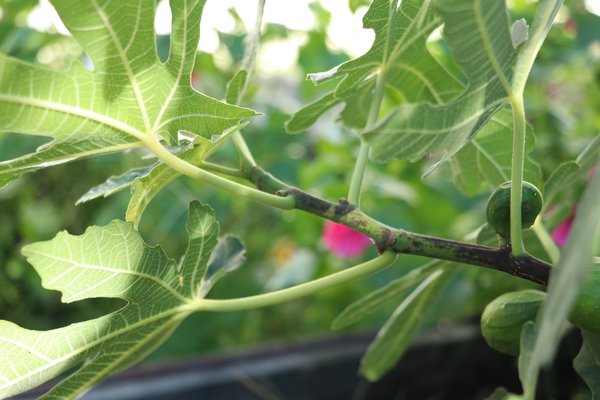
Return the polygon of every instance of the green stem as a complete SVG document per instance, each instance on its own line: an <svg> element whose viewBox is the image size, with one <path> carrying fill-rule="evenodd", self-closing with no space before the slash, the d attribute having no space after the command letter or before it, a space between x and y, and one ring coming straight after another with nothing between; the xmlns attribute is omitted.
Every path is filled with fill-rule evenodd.
<svg viewBox="0 0 600 400"><path fill-rule="evenodd" d="M398 10L398 0L393 0L389 5L389 12L388 14L386 42L384 45L384 52L382 62L378 72L372 100L370 106L365 127L365 132L374 128L377 122L384 96L387 79L387 75L388 69L387 65L390 54L393 50L393 42L388 38L392 37ZM363 180L368 161L370 146L361 139L361 144L349 186L348 201L352 204L358 207L360 206L360 197Z"/></svg>
<svg viewBox="0 0 600 400"><path fill-rule="evenodd" d="M529 39L525 42L520 50L516 64L512 87L515 94L523 96L524 88L536 57L550 29L555 18L563 3L563 0L542 0L537 8L536 14L531 28L529 34Z"/></svg>
<svg viewBox="0 0 600 400"><path fill-rule="evenodd" d="M350 183L348 195L348 201L352 204L360 207L360 199L362 184L367 164L368 164L368 159L370 147L367 143L361 140L359 152L354 168Z"/></svg>
<svg viewBox="0 0 600 400"><path fill-rule="evenodd" d="M558 247L545 227L541 221L541 218L538 218L534 224L532 228L550 259L553 264L557 264L559 260L560 256L560 251Z"/></svg>
<svg viewBox="0 0 600 400"><path fill-rule="evenodd" d="M524 105L522 96L512 96L511 101L513 112L513 127L514 131L513 138L511 181L510 214L510 234L512 250L513 255L517 257L525 253L522 234L521 212L522 190L523 175L525 152L526 130L526 125Z"/></svg>
<svg viewBox="0 0 600 400"><path fill-rule="evenodd" d="M235 195L241 196L276 208L285 209L293 209L295 205L295 201L293 197L287 196L280 196L264 192L226 179L197 167L191 164L171 153L159 142L154 138L149 138L144 142L146 147L156 155L161 160L180 173L210 185L227 191Z"/></svg>
<svg viewBox="0 0 600 400"><path fill-rule="evenodd" d="M519 256L525 254L521 229L521 204L523 173L523 165L525 149L525 115L523 99L524 88L536 57L552 25L554 19L564 0L543 0L538 7L530 32L530 37L519 51L514 74L510 96L513 113L514 135L513 140L511 206L511 242L513 254Z"/></svg>
<svg viewBox="0 0 600 400"><path fill-rule="evenodd" d="M257 164L243 136L241 131L236 131L232 137L233 142L240 155L240 161L242 168L249 166L252 167L257 165Z"/></svg>
<svg viewBox="0 0 600 400"><path fill-rule="evenodd" d="M254 68L261 34L262 22L264 12L265 0L258 0L257 7L257 13L254 28L252 34L248 36L245 46L245 53L241 68L246 70L248 74L243 86L240 91L238 98L238 106L244 97L248 87ZM241 167L255 167L257 164L240 130L233 134L232 140L238 151L240 156Z"/></svg>
<svg viewBox="0 0 600 400"><path fill-rule="evenodd" d="M393 263L398 256L392 252L387 252L374 259L328 276L288 288L264 294L232 299L197 299L189 304L190 311L238 311L258 308L270 306L302 298L313 294L319 291L347 283L351 281L365 277L385 268Z"/></svg>
<svg viewBox="0 0 600 400"><path fill-rule="evenodd" d="M368 162L370 147L366 142L361 139L358 157L355 164L349 187L348 200L352 205L360 206L360 198L362 185L365 172ZM376 124L384 96L387 77L386 71L382 68L377 76L377 80L365 127L365 131L372 129Z"/></svg>
<svg viewBox="0 0 600 400"><path fill-rule="evenodd" d="M244 57L242 61L241 68L247 70L248 75L240 94L239 99L242 99L247 90L247 87L253 72L260 40L264 10L266 0L258 0L257 5L257 12L252 33L247 36L247 40L244 45Z"/></svg>
<svg viewBox="0 0 600 400"><path fill-rule="evenodd" d="M198 166L204 170L213 172L232 177L240 178L244 178L244 172L241 170L232 168L218 164L213 163L209 162L203 162Z"/></svg>
<svg viewBox="0 0 600 400"><path fill-rule="evenodd" d="M535 400L536 394L537 382L539 374L540 373L536 371L533 377L529 378L529 382L525 384L526 386L524 390L523 399L524 400Z"/></svg>

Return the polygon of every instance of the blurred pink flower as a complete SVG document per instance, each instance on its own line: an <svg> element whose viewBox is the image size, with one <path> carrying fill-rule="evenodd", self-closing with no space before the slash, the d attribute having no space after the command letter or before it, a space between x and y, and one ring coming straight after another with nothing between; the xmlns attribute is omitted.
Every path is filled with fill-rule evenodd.
<svg viewBox="0 0 600 400"><path fill-rule="evenodd" d="M551 235L554 240L560 247L564 246L568 238L575 215L574 208L569 217L562 221L554 230Z"/></svg>
<svg viewBox="0 0 600 400"><path fill-rule="evenodd" d="M335 223L330 221L326 221L322 236L322 239L326 247L334 254L340 257L347 258L352 258L357 257L363 254L371 244L371 239L363 234L356 231L343 225Z"/></svg>

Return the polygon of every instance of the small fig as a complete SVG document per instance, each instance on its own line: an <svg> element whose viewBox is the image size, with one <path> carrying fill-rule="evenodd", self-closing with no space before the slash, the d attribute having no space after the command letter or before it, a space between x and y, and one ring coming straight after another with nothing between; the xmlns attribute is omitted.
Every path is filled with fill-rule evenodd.
<svg viewBox="0 0 600 400"><path fill-rule="evenodd" d="M486 210L487 222L500 235L506 238L510 237L510 200L511 182L505 182L497 187L493 192L488 200ZM543 202L542 195L538 189L531 183L523 181L522 190L521 213L521 221L523 229L529 228L535 221L542 208Z"/></svg>
<svg viewBox="0 0 600 400"><path fill-rule="evenodd" d="M487 305L481 317L481 328L483 336L490 347L501 352L512 355L518 355L520 347L520 338L522 327L526 322L534 320L539 309L546 297L546 293L541 291L531 289L520 291L506 293L498 297Z"/></svg>

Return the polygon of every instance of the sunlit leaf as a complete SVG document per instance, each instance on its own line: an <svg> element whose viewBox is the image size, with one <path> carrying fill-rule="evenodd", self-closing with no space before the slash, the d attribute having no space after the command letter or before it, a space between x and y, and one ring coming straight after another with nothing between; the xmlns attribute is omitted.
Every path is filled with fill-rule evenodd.
<svg viewBox="0 0 600 400"><path fill-rule="evenodd" d="M184 306L198 296L200 282L203 278L216 245L219 228L212 209L194 201L190 206L187 228L190 240L184 259L180 267L159 248L146 245L130 223L115 221L104 227L91 227L82 236L74 236L62 231L53 240L28 245L22 251L40 275L45 288L61 291L64 303L98 297L127 299L127 305L112 314L49 331L36 331L25 329L6 321L0 321L0 396L9 396L24 391L73 368L80 367L52 389L46 397L66 399L77 397L103 378L128 366L144 357L166 339L169 335L190 312ZM239 260L223 259L223 269L238 268Z"/></svg>
<svg viewBox="0 0 600 400"><path fill-rule="evenodd" d="M53 70L21 61L4 55L0 55L0 131L47 136L54 140L37 153L0 163L0 187L26 172L88 156L120 151L139 146L146 140L162 137L172 144L177 144L178 132L182 131L209 138L239 123L242 118L255 115L253 111L226 104L196 92L189 84L199 37L199 22L205 0L172 0L171 7L173 17L169 59L163 65L159 62L155 47L154 18L156 4L155 0L122 1L54 0L53 3L65 25L86 53L93 64L91 72L76 61L64 70Z"/></svg>
<svg viewBox="0 0 600 400"><path fill-rule="evenodd" d="M325 112L337 104L346 103L346 108L341 114L341 121L349 127L361 128L365 126L373 91L379 74L385 70L386 86L407 101L413 102L424 101L439 104L446 102L461 92L462 87L442 66L438 64L428 51L425 44L430 35L441 23L431 7L431 1L407 0L401 2L389 0L375 0L363 18L364 29L373 29L376 35L375 40L370 50L359 58L349 61L326 72L308 75L316 83L338 78L342 78L336 89L319 100L296 113L288 123L287 128L289 132L300 132L307 129Z"/></svg>

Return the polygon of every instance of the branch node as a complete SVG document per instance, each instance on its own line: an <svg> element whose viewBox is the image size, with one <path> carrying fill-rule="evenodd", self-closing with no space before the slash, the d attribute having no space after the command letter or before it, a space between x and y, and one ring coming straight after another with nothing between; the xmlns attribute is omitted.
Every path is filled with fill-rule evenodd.
<svg viewBox="0 0 600 400"><path fill-rule="evenodd" d="M393 231L389 229L385 229L383 232L383 239L381 243L376 243L376 246L377 250L380 255L395 245L397 240L396 236Z"/></svg>

